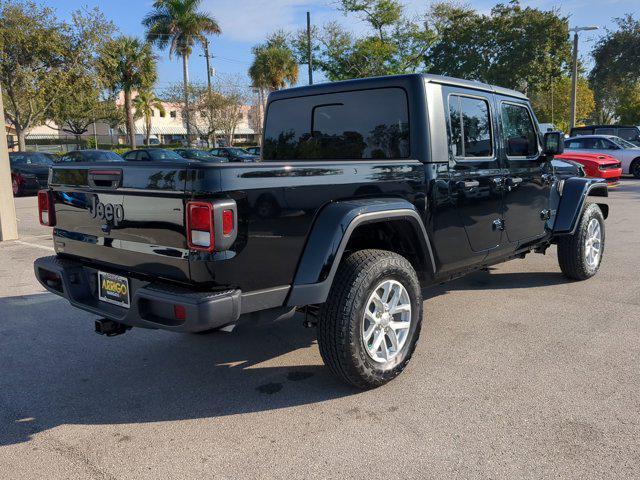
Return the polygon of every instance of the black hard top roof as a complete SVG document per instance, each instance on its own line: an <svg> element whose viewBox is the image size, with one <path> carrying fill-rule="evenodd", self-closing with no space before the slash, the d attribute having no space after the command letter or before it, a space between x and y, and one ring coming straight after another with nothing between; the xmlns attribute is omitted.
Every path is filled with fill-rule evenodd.
<svg viewBox="0 0 640 480"><path fill-rule="evenodd" d="M514 97L522 99L528 99L525 95L517 91L476 81L461 79L439 75L427 74L408 74L404 75L396 75L347 80L343 81L321 83L308 86L303 86L280 90L272 93L268 96L270 101L284 98L289 98L304 95L320 94L365 88L378 88L387 86L407 84L416 84L422 81L432 83L455 86L491 92L502 95Z"/></svg>

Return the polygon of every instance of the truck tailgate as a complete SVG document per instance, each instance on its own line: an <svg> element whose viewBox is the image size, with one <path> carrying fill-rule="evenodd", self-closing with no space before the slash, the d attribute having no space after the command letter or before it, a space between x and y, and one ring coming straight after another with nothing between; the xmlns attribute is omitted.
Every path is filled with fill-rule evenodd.
<svg viewBox="0 0 640 480"><path fill-rule="evenodd" d="M112 162L99 164L75 164L71 166L56 166L52 168L50 182L55 212L54 245L57 253L88 260L107 269L124 270L133 275L146 275L178 281L189 281L190 277L188 252L185 228L184 208L187 195L185 188L189 168L188 163L146 162L142 164L128 163L124 164Z"/></svg>

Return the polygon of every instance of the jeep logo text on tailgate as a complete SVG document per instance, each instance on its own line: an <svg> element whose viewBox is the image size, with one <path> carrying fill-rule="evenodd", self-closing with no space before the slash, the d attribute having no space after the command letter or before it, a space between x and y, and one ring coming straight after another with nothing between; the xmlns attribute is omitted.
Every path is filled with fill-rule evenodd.
<svg viewBox="0 0 640 480"><path fill-rule="evenodd" d="M97 197L94 196L89 207L89 212L92 218L98 218L110 222L115 226L118 226L121 221L124 220L124 210L122 204L111 204L109 203L105 204L97 201Z"/></svg>

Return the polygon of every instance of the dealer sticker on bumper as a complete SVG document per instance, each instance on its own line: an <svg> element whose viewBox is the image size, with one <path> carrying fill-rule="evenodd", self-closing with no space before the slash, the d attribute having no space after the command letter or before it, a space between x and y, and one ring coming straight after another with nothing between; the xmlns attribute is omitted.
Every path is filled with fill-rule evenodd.
<svg viewBox="0 0 640 480"><path fill-rule="evenodd" d="M128 278L105 272L98 272L98 279L99 283L98 290L100 300L117 305L122 307L129 308L130 304L129 287Z"/></svg>

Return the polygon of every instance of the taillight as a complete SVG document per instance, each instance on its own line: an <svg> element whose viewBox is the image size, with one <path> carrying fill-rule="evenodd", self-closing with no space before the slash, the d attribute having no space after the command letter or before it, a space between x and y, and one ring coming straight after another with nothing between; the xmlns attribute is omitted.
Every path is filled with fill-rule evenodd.
<svg viewBox="0 0 640 480"><path fill-rule="evenodd" d="M223 210L222 215L222 231L223 235L228 236L233 232L234 228L234 210Z"/></svg>
<svg viewBox="0 0 640 480"><path fill-rule="evenodd" d="M213 210L212 204L207 202L187 202L187 228L188 246L192 249L213 252L215 235L214 231Z"/></svg>
<svg viewBox="0 0 640 480"><path fill-rule="evenodd" d="M187 203L186 208L187 239L189 248L208 252L228 250L234 242L237 236L237 207L234 200L220 199L212 202L194 201Z"/></svg>
<svg viewBox="0 0 640 480"><path fill-rule="evenodd" d="M55 225L55 213L54 206L52 200L52 196L51 191L46 189L38 191L38 204L39 220L41 225L51 227Z"/></svg>

